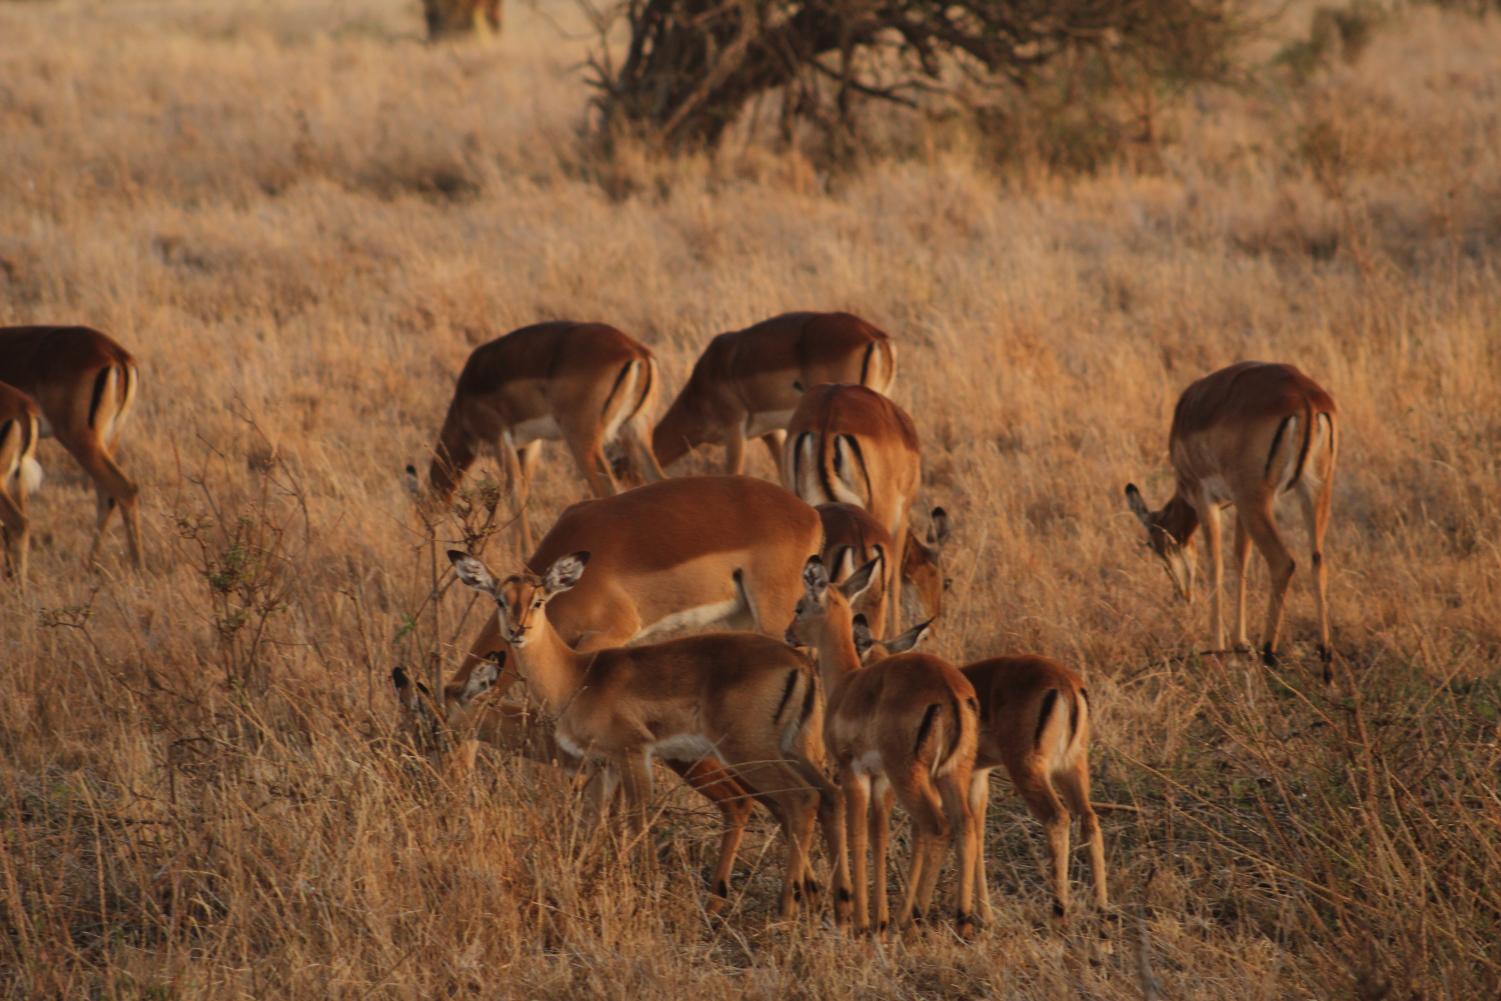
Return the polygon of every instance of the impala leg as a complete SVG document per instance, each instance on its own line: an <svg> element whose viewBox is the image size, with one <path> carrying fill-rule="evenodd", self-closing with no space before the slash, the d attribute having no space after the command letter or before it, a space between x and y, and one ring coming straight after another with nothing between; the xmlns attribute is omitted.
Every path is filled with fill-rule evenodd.
<svg viewBox="0 0 1501 1001"><path fill-rule="evenodd" d="M1316 496L1309 496L1307 491L1299 490L1298 494L1309 537L1315 594L1320 630L1319 656L1323 666L1323 677L1326 684L1332 680L1332 655L1327 598L1327 568L1324 556L1324 540L1332 498L1332 478L1327 477L1320 485Z"/></svg>
<svg viewBox="0 0 1501 1001"><path fill-rule="evenodd" d="M759 439L766 448L770 456L773 468L780 478L783 455L783 448L785 440L785 431L778 429L766 433Z"/></svg>
<svg viewBox="0 0 1501 1001"><path fill-rule="evenodd" d="M738 425L726 430L726 448L724 472L728 475L738 475L744 472L745 452L746 442L742 428Z"/></svg>
<svg viewBox="0 0 1501 1001"><path fill-rule="evenodd" d="M1054 789L1049 777L1024 766L1013 769L1009 767L1015 787L1032 815L1043 827L1048 845L1054 903L1054 915L1060 920L1067 920L1069 897L1068 883L1069 813Z"/></svg>
<svg viewBox="0 0 1501 1001"><path fill-rule="evenodd" d="M728 899L729 883L738 850L752 809L751 795L720 762L710 757L690 764L672 761L663 762L682 777L688 785L711 801L720 811L723 823L718 861L711 879L711 896L708 906L709 914L719 913Z"/></svg>
<svg viewBox="0 0 1501 1001"><path fill-rule="evenodd" d="M808 878L810 867L808 859L817 816L817 797L809 790L805 792L784 792L777 797L783 801L783 827L787 843L788 861L780 907L780 917L788 920L795 914L799 896L807 894L810 910L816 905L817 883ZM787 774L781 779L782 789L792 789L802 781L791 769L781 769Z"/></svg>
<svg viewBox="0 0 1501 1001"><path fill-rule="evenodd" d="M497 449L505 469L507 481L507 493L511 499L523 553L530 554L533 548L533 541L527 514L531 480L525 459L528 450L534 450L541 443L532 442L518 449L515 445L511 433L503 434Z"/></svg>
<svg viewBox="0 0 1501 1001"><path fill-rule="evenodd" d="M89 563L97 562L97 556L106 528L115 508L119 506L125 527L129 556L134 567L140 569L142 564L137 506L138 488L121 470L101 444L96 442L78 443L74 441L62 441L94 482L96 493L96 533L89 553Z"/></svg>
<svg viewBox="0 0 1501 1001"><path fill-rule="evenodd" d="M1235 517L1235 531L1232 569L1235 575L1236 607L1236 621L1234 643L1234 649L1239 652L1248 652L1251 648L1246 629L1246 614L1248 583L1248 571L1251 549L1251 539L1247 530L1243 514L1237 510Z"/></svg>
<svg viewBox="0 0 1501 1001"><path fill-rule="evenodd" d="M1081 838L1089 844L1095 903L1100 910L1108 908L1108 892L1103 838L1097 817L1090 801L1090 780L1087 756L1081 753L1070 767L1054 776L1057 788L1068 808L1079 819Z"/></svg>
<svg viewBox="0 0 1501 1001"><path fill-rule="evenodd" d="M9 561L9 569L21 587L26 586L29 544L29 523L26 515L24 494L18 493L14 498L0 486L0 526L3 526L6 553Z"/></svg>
<svg viewBox="0 0 1501 1001"><path fill-rule="evenodd" d="M984 848L986 829L986 819L990 795L989 780L991 769L977 769L972 773L969 790L969 806L974 819L974 877L976 904L981 922L988 924L994 919L989 897Z"/></svg>
<svg viewBox="0 0 1501 1001"><path fill-rule="evenodd" d="M875 915L875 927L882 932L890 926L888 874L888 860L891 816L894 803L894 791L884 775L879 775L872 784L869 829L874 870L873 885L876 896Z"/></svg>
<svg viewBox="0 0 1501 1001"><path fill-rule="evenodd" d="M835 920L837 925L844 925L849 922L851 899L849 864L846 834L845 804L842 792L825 778L819 792L818 820L822 829L826 850L830 859L830 881L835 903Z"/></svg>
<svg viewBox="0 0 1501 1001"><path fill-rule="evenodd" d="M625 797L627 828L632 840L639 840L648 870L654 869L655 854L647 837L648 825L648 813L652 791L650 767L645 752L635 752L626 756L617 764Z"/></svg>
<svg viewBox="0 0 1501 1001"><path fill-rule="evenodd" d="M1295 569L1295 562L1283 540L1272 515L1272 498L1268 496L1248 504L1241 510L1248 530L1258 550L1266 561L1269 569L1270 592L1262 640L1262 660L1269 666L1275 666L1277 646L1287 591Z"/></svg>
<svg viewBox="0 0 1501 1001"><path fill-rule="evenodd" d="M909 515L904 506L892 531L893 545L895 549L886 580L888 593L883 599L887 612L885 625L887 633L893 635L902 629L903 606L901 601L903 584L901 569L904 565L905 553L909 534L908 527Z"/></svg>
<svg viewBox="0 0 1501 1001"><path fill-rule="evenodd" d="M857 932L869 929L869 887L867 865L867 823L874 824L874 816L867 818L871 795L871 784L868 776L856 774L850 767L841 768L839 779L845 802L846 850L849 858L853 893L853 919Z"/></svg>
<svg viewBox="0 0 1501 1001"><path fill-rule="evenodd" d="M970 938L974 931L974 883L979 860L976 855L975 817L970 804L969 796L972 772L960 765L939 778L939 789L947 821L952 831L958 864L958 873L956 913L956 928L961 937ZM941 865L939 861L929 879L929 898Z"/></svg>
<svg viewBox="0 0 1501 1001"><path fill-rule="evenodd" d="M1216 503L1206 502L1199 506L1208 556L1211 564L1211 604L1212 632L1215 650L1225 650L1226 642L1222 602L1223 578L1221 508Z"/></svg>
<svg viewBox="0 0 1501 1001"><path fill-rule="evenodd" d="M899 777L892 783L912 820L913 847L909 879L898 923L904 927L921 920L931 899L949 832L941 797L922 765L916 765L910 773Z"/></svg>

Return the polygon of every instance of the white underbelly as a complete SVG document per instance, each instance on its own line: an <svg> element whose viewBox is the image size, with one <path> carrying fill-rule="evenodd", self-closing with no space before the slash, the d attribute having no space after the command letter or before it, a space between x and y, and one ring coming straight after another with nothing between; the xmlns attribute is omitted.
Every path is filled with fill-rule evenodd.
<svg viewBox="0 0 1501 1001"><path fill-rule="evenodd" d="M550 414L519 422L511 426L507 433L512 447L520 448L534 441L546 440L553 441L562 440L562 431L555 418Z"/></svg>
<svg viewBox="0 0 1501 1001"><path fill-rule="evenodd" d="M648 754L664 760L690 764L709 759L720 760L718 750L712 742L698 734L680 734L657 741L649 746Z"/></svg>
<svg viewBox="0 0 1501 1001"><path fill-rule="evenodd" d="M737 597L724 601L701 605L671 613L646 626L632 638L632 643L669 633L699 631L717 627L721 628L737 624L748 611L743 601Z"/></svg>
<svg viewBox="0 0 1501 1001"><path fill-rule="evenodd" d="M745 428L745 437L750 438L756 438L776 430L784 429L792 416L793 410L786 410L764 411L750 414L746 419Z"/></svg>

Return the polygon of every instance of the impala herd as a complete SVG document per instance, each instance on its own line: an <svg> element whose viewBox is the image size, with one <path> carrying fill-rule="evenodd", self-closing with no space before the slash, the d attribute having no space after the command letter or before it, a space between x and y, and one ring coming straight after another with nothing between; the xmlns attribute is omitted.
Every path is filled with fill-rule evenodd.
<svg viewBox="0 0 1501 1001"><path fill-rule="evenodd" d="M408 734L436 762L460 777L472 770L479 743L584 768L588 805L600 820L622 799L624 820L639 835L648 826L653 760L662 761L720 810L724 826L708 909L724 907L737 851L755 801L767 807L785 835L788 857L779 913L819 899L812 847L821 829L835 919L863 930L890 926L886 862L892 806L899 802L912 821L911 855L897 927L924 920L951 840L958 860L956 927L964 937L991 917L983 847L990 772L1001 766L1047 836L1054 914L1068 915L1069 822L1077 818L1090 851L1095 904L1108 906L1103 839L1089 795L1090 698L1077 671L1042 656L998 656L961 667L913 648L932 627L948 586L939 560L952 526L942 507L931 510L921 539L909 515L921 487L921 447L914 420L890 398L897 356L889 335L849 313L790 313L712 339L662 418L652 424L663 381L651 350L607 324L554 322L525 327L475 349L460 374L432 454L422 504L445 511L474 460L491 448L504 468L526 562L501 580L473 554L449 552L458 579L496 604L453 679L435 694L398 667L392 673ZM1323 547L1339 437L1333 398L1293 366L1242 362L1193 382L1178 400L1168 441L1176 492L1155 512L1131 484L1125 497L1182 598L1193 596L1195 535L1202 524L1213 574L1212 619L1216 650L1225 648L1220 516L1235 506L1236 650L1248 650L1245 575L1253 542L1270 568L1271 592L1261 635L1261 659L1273 665L1294 560L1273 516L1277 499L1292 494L1307 521L1326 682L1331 658ZM0 328L0 513L7 570L24 587L29 533L27 494L38 487L37 440L52 434L92 479L99 505L91 561L118 506L133 564L141 566L136 487L112 456L139 385L133 357L103 333L84 327ZM564 441L593 496L567 507L535 546L527 518L528 491L543 440ZM664 473L702 444L725 447L724 475L669 477ZM782 486L742 474L747 440L761 439L780 470ZM542 710L503 698L517 676ZM906 593L922 622L896 636Z"/></svg>

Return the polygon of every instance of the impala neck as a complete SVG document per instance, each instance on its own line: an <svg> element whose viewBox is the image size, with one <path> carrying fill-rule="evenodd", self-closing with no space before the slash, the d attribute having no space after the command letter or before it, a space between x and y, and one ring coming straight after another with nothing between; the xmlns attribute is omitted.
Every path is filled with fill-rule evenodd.
<svg viewBox="0 0 1501 1001"><path fill-rule="evenodd" d="M861 664L854 641L852 629L852 613L848 605L842 601L830 601L824 625L818 637L817 654L819 668L825 688L831 697L850 676L861 669Z"/></svg>
<svg viewBox="0 0 1501 1001"><path fill-rule="evenodd" d="M1178 492L1172 498L1157 516L1157 524L1171 534L1181 547L1188 545L1200 524L1196 509Z"/></svg>
<svg viewBox="0 0 1501 1001"><path fill-rule="evenodd" d="M706 442L705 430L709 422L702 411L694 385L691 379L653 430L652 449L660 466L665 469L695 447Z"/></svg>
<svg viewBox="0 0 1501 1001"><path fill-rule="evenodd" d="M544 608L541 612L543 621L534 638L524 646L511 648L517 659L519 673L531 689L543 702L549 716L558 717L582 687L584 672L591 657L576 652L564 642L553 626Z"/></svg>

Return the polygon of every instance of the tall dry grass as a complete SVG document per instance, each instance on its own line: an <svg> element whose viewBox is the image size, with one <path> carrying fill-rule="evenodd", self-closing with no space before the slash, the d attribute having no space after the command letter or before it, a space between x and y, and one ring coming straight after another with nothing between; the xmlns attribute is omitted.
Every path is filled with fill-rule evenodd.
<svg viewBox="0 0 1501 1001"><path fill-rule="evenodd" d="M125 571L117 538L100 574L82 569L93 504L81 475L51 443L40 451L51 481L34 499L33 590L0 590L0 982L8 997L702 997L1483 998L1501 991L1501 677L1501 320L1500 22L1403 7L1350 63L1336 58L1304 82L1272 69L1254 90L1195 94L1150 166L1073 179L995 172L963 137L935 136L920 153L829 176L798 155L738 140L721 156L661 165L641 156L604 168L576 152L571 131L584 97L568 5L515 8L507 36L489 49L422 46L414 4L65 1L0 5L0 322L90 322L110 330L140 358L143 383L122 463L144 485L147 571ZM655 842L668 863L650 880L591 842L560 775L495 758L474 790L445 790L395 746L389 667L459 650L484 611L451 589L432 603L433 557L398 475L429 448L459 364L479 341L540 317L604 318L654 346L675 388L708 335L790 308L850 308L889 328L902 344L897 396L917 418L926 446L926 503L943 503L959 524L940 652L962 659L1024 648L1063 657L1086 673L1097 711L1096 781L1119 915L1049 928L1038 832L1012 799L992 810L987 855L1001 905L996 925L968 947L939 934L882 944L769 921L778 848L767 823L752 833L730 920L712 927L699 911L714 819L688 795L665 791ZM1164 437L1174 394L1203 371L1248 356L1293 360L1336 394L1345 426L1329 552L1340 688L1318 686L1307 582L1296 580L1285 668L1200 656L1208 612L1174 604L1119 497L1128 478L1159 500L1169 488ZM579 476L553 455L535 495L543 518L582 492ZM488 551L498 565L517 559L504 535Z"/></svg>

